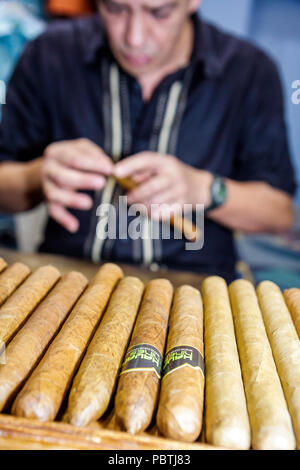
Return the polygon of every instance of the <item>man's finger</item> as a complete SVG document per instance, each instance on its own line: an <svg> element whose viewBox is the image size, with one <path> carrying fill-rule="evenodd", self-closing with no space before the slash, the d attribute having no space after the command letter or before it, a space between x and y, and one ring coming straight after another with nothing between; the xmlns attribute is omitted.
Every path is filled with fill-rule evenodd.
<svg viewBox="0 0 300 470"><path fill-rule="evenodd" d="M121 161L116 164L114 168L114 174L117 178L121 178L125 177L132 176L136 173L143 171L152 173L159 168L161 160L161 156L152 152L143 152L138 154L128 157Z"/></svg>
<svg viewBox="0 0 300 470"><path fill-rule="evenodd" d="M168 212L170 205L176 204L177 209L178 211L178 207L181 207L180 203L176 202L173 192L165 191L167 192L162 192L158 194L155 198L150 198L148 201L139 203L139 206L144 207L149 216L153 213L155 217L153 218L160 218L158 214L168 214Z"/></svg>
<svg viewBox="0 0 300 470"><path fill-rule="evenodd" d="M79 221L62 206L61 204L53 202L48 204L48 208L50 216L59 224L61 225L67 230L72 233L76 233L78 231L79 227Z"/></svg>
<svg viewBox="0 0 300 470"><path fill-rule="evenodd" d="M46 179L44 183L44 191L48 200L54 202L61 204L62 206L76 209L81 210L87 210L91 208L93 204L92 200L89 195L79 193L74 191L61 188L56 185L50 180Z"/></svg>
<svg viewBox="0 0 300 470"><path fill-rule="evenodd" d="M87 139L83 138L78 140L76 147L82 152L86 157L86 162L84 161L81 164L86 166L86 171L99 171L107 176L112 174L114 169L114 163L111 158L99 146L93 142ZM81 160L84 160L83 157ZM94 166L97 165L97 168Z"/></svg>
<svg viewBox="0 0 300 470"><path fill-rule="evenodd" d="M140 184L139 186L128 193L128 202L131 204L137 202L142 202L140 203L146 202L153 198L156 194L161 193L165 191L170 187L171 187L171 183L166 175L163 175L151 178L144 183Z"/></svg>
<svg viewBox="0 0 300 470"><path fill-rule="evenodd" d="M155 220L169 220L171 216L172 217L177 214L182 214L182 209L181 204L171 199L167 202L167 198L166 197L166 202L162 203L160 203L157 207L156 203L155 205L151 204L151 217Z"/></svg>
<svg viewBox="0 0 300 470"><path fill-rule="evenodd" d="M168 191L163 191L157 194L153 195L154 196L149 199L149 204L155 205L160 204L169 204L173 203L180 204L180 203L176 197L176 195L173 190L170 191L166 190Z"/></svg>
<svg viewBox="0 0 300 470"><path fill-rule="evenodd" d="M102 149L95 144L85 139L78 139L80 140L69 142L61 142L53 144L46 148L45 155L47 157L59 161L64 165L78 170L103 174L108 175L112 174L114 165L111 159L104 153Z"/></svg>
<svg viewBox="0 0 300 470"><path fill-rule="evenodd" d="M67 187L71 189L92 190L101 190L105 186L106 180L103 176L94 174L90 174L63 166L58 163L54 160L48 160L45 169L45 176L52 179L54 181L60 186Z"/></svg>
<svg viewBox="0 0 300 470"><path fill-rule="evenodd" d="M140 171L142 172L135 173L135 174L132 179L136 184L140 184L143 183L153 176L153 172L149 171Z"/></svg>

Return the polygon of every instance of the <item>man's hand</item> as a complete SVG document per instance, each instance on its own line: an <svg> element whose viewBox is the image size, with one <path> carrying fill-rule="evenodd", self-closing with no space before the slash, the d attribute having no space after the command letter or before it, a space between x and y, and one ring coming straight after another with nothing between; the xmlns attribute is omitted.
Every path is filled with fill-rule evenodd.
<svg viewBox="0 0 300 470"><path fill-rule="evenodd" d="M168 155L163 155L151 152L144 152L127 158L115 165L114 174L117 178L131 177L139 186L128 193L128 203L143 203L153 218L168 219L171 212L175 213L179 203L181 208L183 204L192 204L194 209L196 204L202 204L206 207L210 205L211 201L210 187L214 176L209 172L196 169L182 162L175 157ZM226 177L226 184L228 196L224 205L209 212L207 217L232 230L238 230L250 233L281 233L289 229L293 221L293 211L292 196L261 181L238 182ZM151 209L151 204L163 204L167 204L166 208Z"/></svg>
<svg viewBox="0 0 300 470"><path fill-rule="evenodd" d="M50 216L70 232L76 232L79 227L79 222L73 215L68 212L66 208L70 208L82 210L87 210L91 208L93 203L92 199L86 194L79 193L78 190L101 190L105 185L107 176L111 174L113 170L113 164L110 158L94 143L86 139L81 139L77 140L57 142L50 145L45 149L42 166L42 184L44 193L48 203Z"/></svg>
<svg viewBox="0 0 300 470"><path fill-rule="evenodd" d="M171 208L181 207L185 204L192 204L194 209L197 204L209 205L210 200L210 187L212 180L212 176L209 172L196 169L182 162L176 157L169 155L163 155L152 152L142 152L123 160L115 165L114 174L117 178L131 177L139 186L128 193L128 204L139 203L144 204L150 213L152 204L168 204L165 210L161 208L152 209L151 213L152 217L163 219L169 217Z"/></svg>

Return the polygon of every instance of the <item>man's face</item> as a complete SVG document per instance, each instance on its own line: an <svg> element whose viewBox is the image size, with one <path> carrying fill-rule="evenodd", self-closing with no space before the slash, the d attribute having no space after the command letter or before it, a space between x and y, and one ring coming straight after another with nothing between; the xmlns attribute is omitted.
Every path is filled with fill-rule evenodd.
<svg viewBox="0 0 300 470"><path fill-rule="evenodd" d="M116 59L125 70L135 76L155 71L174 59L176 52L176 47L186 24L191 14L195 12L202 0L99 0L99 10L106 29L112 51Z"/></svg>

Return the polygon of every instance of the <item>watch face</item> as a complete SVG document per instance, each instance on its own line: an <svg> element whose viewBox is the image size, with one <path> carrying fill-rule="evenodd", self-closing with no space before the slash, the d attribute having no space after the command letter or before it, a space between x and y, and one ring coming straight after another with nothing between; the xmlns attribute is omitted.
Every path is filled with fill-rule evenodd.
<svg viewBox="0 0 300 470"><path fill-rule="evenodd" d="M213 199L215 203L219 205L224 203L224 202L226 198L227 192L225 184L223 178L216 178L212 189L213 195Z"/></svg>
<svg viewBox="0 0 300 470"><path fill-rule="evenodd" d="M211 187L211 198L212 198L210 206L205 209L206 212L208 212L219 207L219 206L223 205L226 200L227 196L227 190L224 178L219 176L214 175L214 180Z"/></svg>

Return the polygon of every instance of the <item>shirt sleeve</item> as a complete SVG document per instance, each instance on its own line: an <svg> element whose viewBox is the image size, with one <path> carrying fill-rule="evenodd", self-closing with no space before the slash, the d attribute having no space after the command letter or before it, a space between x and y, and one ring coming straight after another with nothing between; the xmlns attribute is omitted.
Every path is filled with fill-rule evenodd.
<svg viewBox="0 0 300 470"><path fill-rule="evenodd" d="M43 94L45 88L43 67L45 59L39 39L39 37L27 45L16 67L7 87L6 103L2 107L2 119L0 125L0 161L28 161L42 155L44 148L49 144L49 132L50 128L46 104Z"/></svg>
<svg viewBox="0 0 300 470"><path fill-rule="evenodd" d="M264 52L258 51L256 57L253 74L244 100L238 146L233 178L242 181L263 181L278 189L293 195L296 190L295 177L288 146L286 125L284 115L282 88L277 67Z"/></svg>

